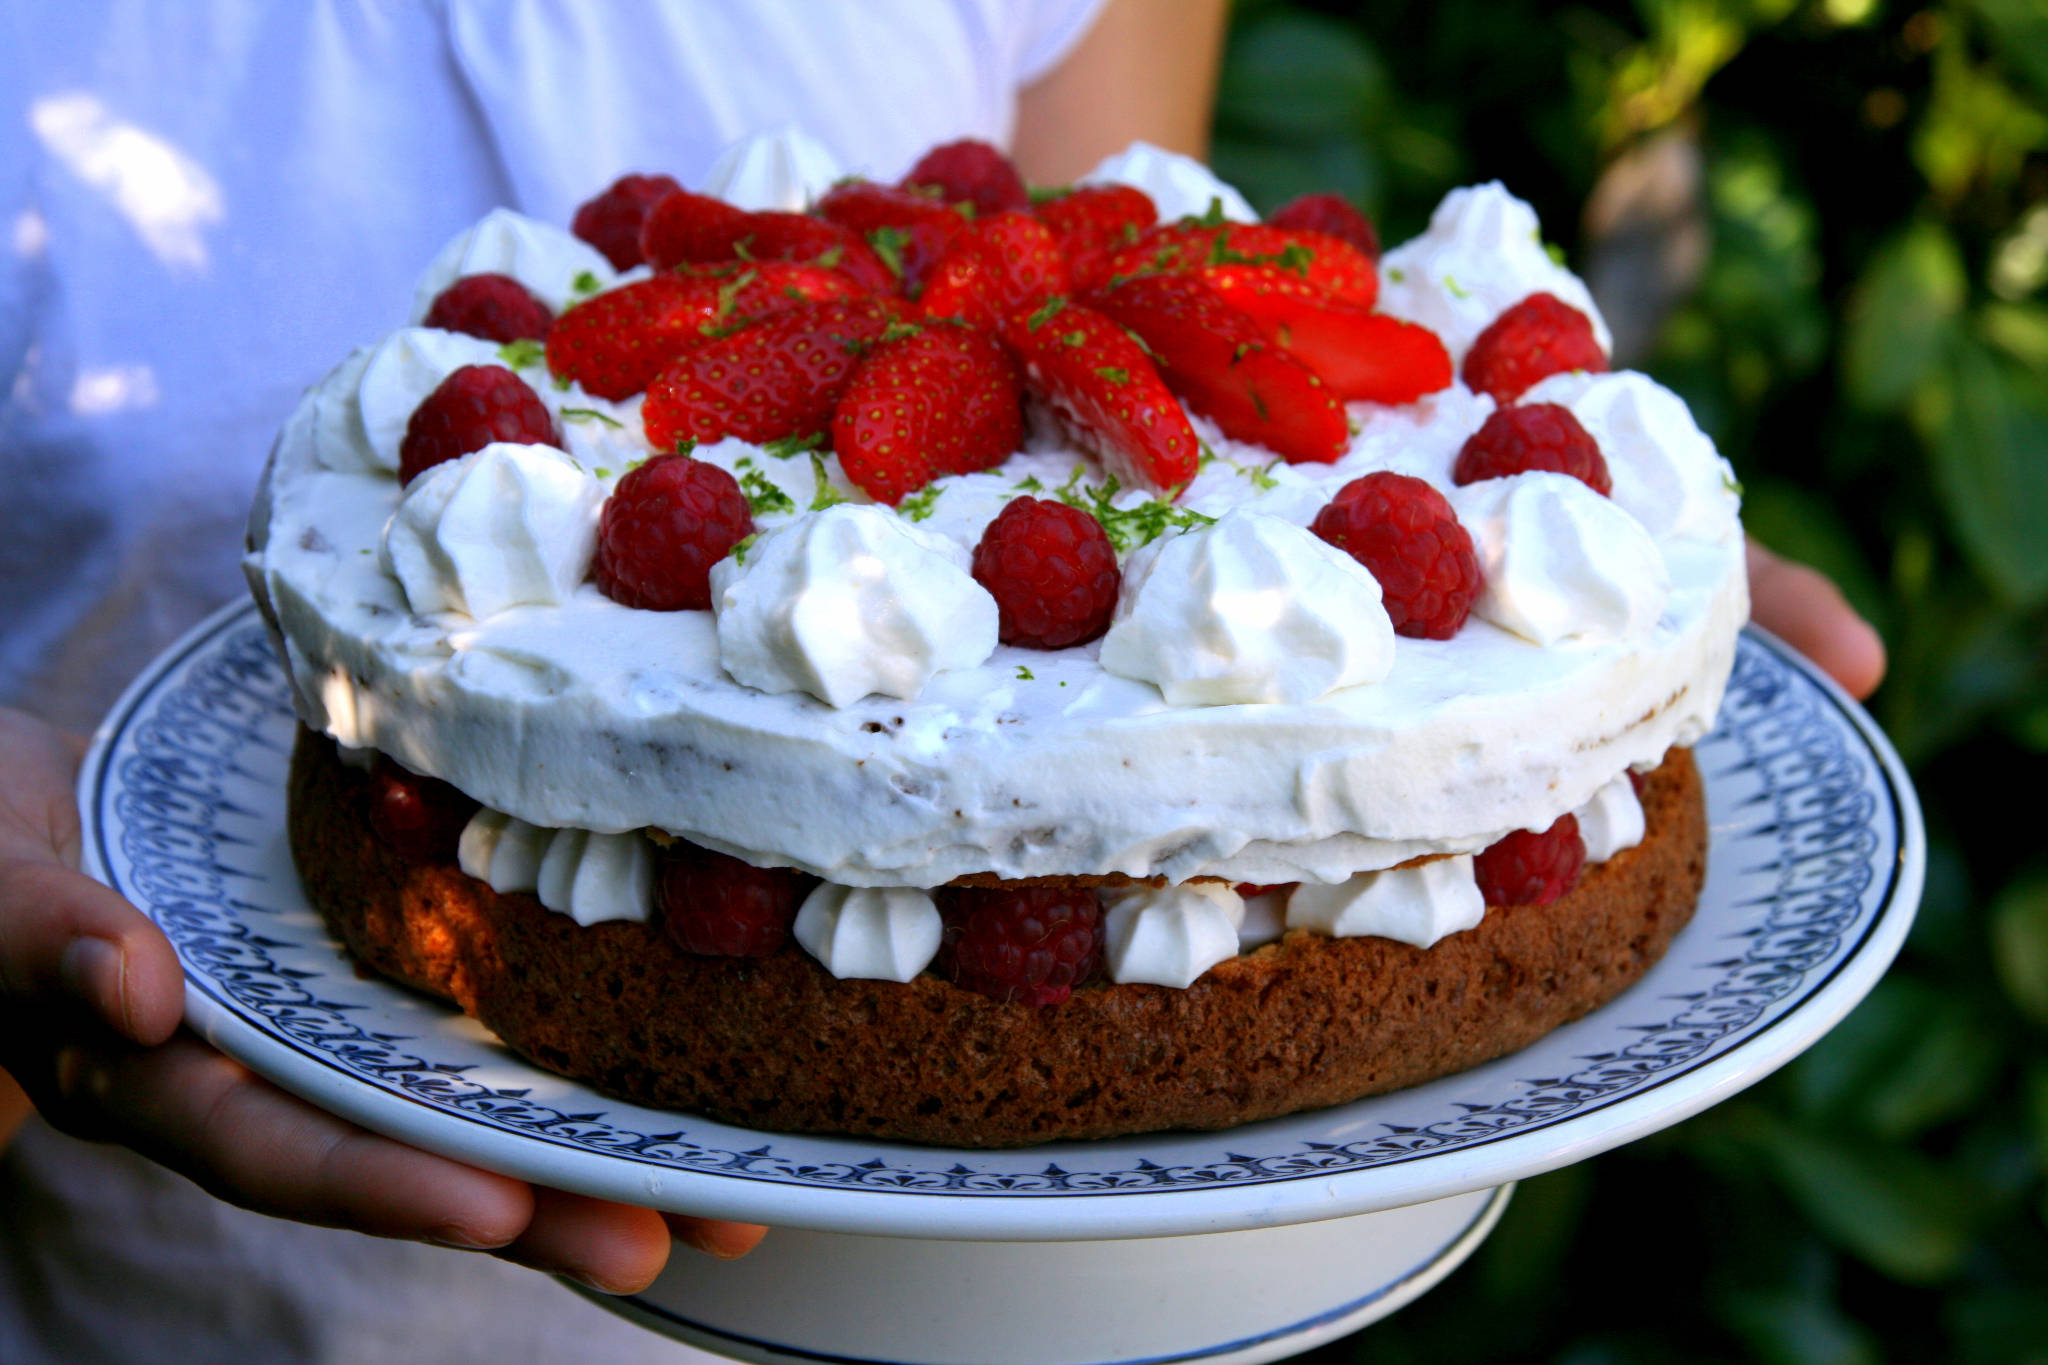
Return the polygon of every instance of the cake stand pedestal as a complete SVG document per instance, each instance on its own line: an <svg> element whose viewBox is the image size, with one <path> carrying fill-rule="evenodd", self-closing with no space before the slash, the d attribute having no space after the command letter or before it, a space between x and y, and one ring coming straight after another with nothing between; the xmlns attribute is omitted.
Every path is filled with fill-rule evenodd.
<svg viewBox="0 0 2048 1365"><path fill-rule="evenodd" d="M1400 1208L1278 1227L1133 1240L969 1242L778 1230L738 1262L719 1262L680 1250L660 1279L638 1295L613 1297L570 1286L616 1314L687 1343L761 1365L813 1365L820 1361L889 1362L893 1365L1117 1365L1180 1360L1250 1365L1285 1358L1357 1330L1412 1301L1453 1271L1492 1230L1513 1191L1510 1184Z"/></svg>

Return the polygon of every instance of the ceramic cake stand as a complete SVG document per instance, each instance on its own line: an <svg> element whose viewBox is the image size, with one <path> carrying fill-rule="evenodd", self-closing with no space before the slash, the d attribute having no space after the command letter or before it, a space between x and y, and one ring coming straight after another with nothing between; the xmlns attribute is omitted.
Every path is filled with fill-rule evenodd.
<svg viewBox="0 0 2048 1365"><path fill-rule="evenodd" d="M1605 1007L1509 1057L1411 1090L1214 1134L1168 1134L993 1153L756 1132L624 1103L522 1062L461 1013L378 979L360 979L303 897L286 849L283 788L294 725L286 682L252 608L219 612L157 661L128 691L100 731L81 778L88 867L160 924L183 960L190 1026L275 1083L364 1126L456 1159L555 1187L667 1209L768 1224L777 1229L754 1255L730 1264L684 1255L645 1293L599 1302L651 1328L745 1360L963 1365L1115 1365L1182 1360L1262 1362L1297 1353L1394 1311L1444 1277L1488 1234L1518 1179L1583 1159L1686 1118L1759 1080L1815 1041L1871 988L1904 939L1921 890L1925 844L1914 794L1892 749L1856 705L1767 635L1745 634L1716 732L1697 747L1712 827L1707 884L1694 921L1642 981Z"/></svg>

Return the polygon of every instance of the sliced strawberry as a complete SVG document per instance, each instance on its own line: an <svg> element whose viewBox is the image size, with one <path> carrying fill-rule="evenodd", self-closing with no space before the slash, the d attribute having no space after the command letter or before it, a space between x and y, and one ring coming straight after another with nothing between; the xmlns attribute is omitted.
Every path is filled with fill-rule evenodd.
<svg viewBox="0 0 2048 1365"><path fill-rule="evenodd" d="M1005 212L975 222L954 238L931 272L919 301L927 317L956 318L988 330L998 330L1003 320L1018 311L1031 311L1051 297L1068 292L1066 261L1050 228L1027 213Z"/></svg>
<svg viewBox="0 0 2048 1365"><path fill-rule="evenodd" d="M744 215L733 251L745 259L799 261L842 271L870 293L895 293L897 279L861 238L841 226L811 215L786 212L761 212Z"/></svg>
<svg viewBox="0 0 2048 1365"><path fill-rule="evenodd" d="M1195 275L1159 275L1138 277L1090 296L1091 305L1142 339L1169 387L1218 424L1232 438L1266 446L1292 463L1336 461L1349 446L1348 422L1339 402L1310 368L1269 341L1254 321L1230 307Z"/></svg>
<svg viewBox="0 0 2048 1365"><path fill-rule="evenodd" d="M900 293L916 298L925 278L952 238L967 225L967 218L938 199L917 190L857 180L840 183L822 197L816 206L817 214L848 229L870 244L899 281Z"/></svg>
<svg viewBox="0 0 2048 1365"><path fill-rule="evenodd" d="M1321 377L1338 399L1403 404L1447 387L1453 378L1450 359L1440 340L1427 328L1363 309L1329 303L1296 277L1265 267L1222 266L1203 271L1203 278L1234 308L1251 317L1270 339L1302 360Z"/></svg>
<svg viewBox="0 0 2048 1365"><path fill-rule="evenodd" d="M1349 242L1376 262L1382 252L1377 232L1369 218L1342 196L1334 193L1315 193L1300 196L1282 205L1266 216L1265 221L1275 227L1306 229L1322 232Z"/></svg>
<svg viewBox="0 0 2048 1365"><path fill-rule="evenodd" d="M1270 266L1298 278L1324 300L1369 309L1377 300L1378 276L1373 260L1348 242L1321 232L1259 224L1226 223L1215 225L1183 220L1159 226L1112 254L1108 267L1111 278L1142 274L1186 272L1227 265Z"/></svg>
<svg viewBox="0 0 2048 1365"><path fill-rule="evenodd" d="M720 261L733 257L732 246L747 212L712 197L678 189L653 203L641 224L639 241L641 258L657 270L666 270L682 263Z"/></svg>
<svg viewBox="0 0 2048 1365"><path fill-rule="evenodd" d="M590 393L615 401L641 391L681 353L722 329L785 310L804 302L856 296L860 288L842 272L786 262L763 262L758 265L695 266L609 290L569 309L554 322L546 341L549 370L557 377L579 382Z"/></svg>
<svg viewBox="0 0 2048 1365"><path fill-rule="evenodd" d="M944 203L970 203L978 216L1029 209L1029 196L1021 176L1007 156L993 145L976 139L967 139L935 147L924 155L900 183L905 187L936 191Z"/></svg>
<svg viewBox="0 0 2048 1365"><path fill-rule="evenodd" d="M1133 242L1157 221L1157 209L1148 195L1134 187L1122 185L1081 186L1059 198L1037 205L1032 211L1051 228L1067 258L1069 272L1076 290L1096 287L1108 278L1110 253Z"/></svg>
<svg viewBox="0 0 2048 1365"><path fill-rule="evenodd" d="M667 450L683 439L711 442L731 436L758 442L825 431L836 403L866 345L881 336L895 316L893 307L879 300L862 298L800 305L704 343L683 354L650 385L642 413L650 445Z"/></svg>
<svg viewBox="0 0 2048 1365"><path fill-rule="evenodd" d="M996 465L1017 449L1022 437L1021 380L1016 361L992 335L970 328L940 324L880 343L861 360L837 406L832 421L832 445L848 477L874 498L892 505L940 474L970 472Z"/></svg>
<svg viewBox="0 0 2048 1365"><path fill-rule="evenodd" d="M1013 314L1004 330L1004 338L1023 363L1027 389L1051 406L1076 437L1095 451L1111 474L1124 483L1174 493L1197 473L1198 441L1179 405L1140 345L1114 321L1087 307L1056 300L1033 312Z"/></svg>

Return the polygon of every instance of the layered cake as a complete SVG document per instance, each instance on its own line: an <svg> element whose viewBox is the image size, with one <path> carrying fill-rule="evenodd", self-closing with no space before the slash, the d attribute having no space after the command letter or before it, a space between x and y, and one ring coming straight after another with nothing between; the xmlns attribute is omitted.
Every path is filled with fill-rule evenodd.
<svg viewBox="0 0 2048 1365"><path fill-rule="evenodd" d="M1422 236L1381 254L1368 223L1324 195L1260 221L1201 165L1139 144L1065 191L1029 195L989 148L941 147L895 186L848 179L814 143L786 134L736 147L701 193L631 176L586 205L570 231L499 210L456 238L426 270L409 324L342 361L289 418L256 499L246 568L289 671L303 727L291 784L291 842L310 897L360 963L458 1002L530 1059L630 1099L753 1126L989 1146L1240 1123L1427 1080L1521 1047L1635 981L1689 917L1704 873L1703 795L1686 749L1711 726L1748 608L1735 481L1678 398L1642 374L1608 372L1606 329L1584 287L1545 249L1534 213L1496 184L1452 192Z"/></svg>

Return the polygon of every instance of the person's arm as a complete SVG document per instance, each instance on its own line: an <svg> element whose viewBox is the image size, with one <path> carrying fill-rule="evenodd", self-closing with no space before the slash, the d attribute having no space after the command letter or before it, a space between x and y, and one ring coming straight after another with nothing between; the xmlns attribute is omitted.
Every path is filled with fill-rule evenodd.
<svg viewBox="0 0 2048 1365"><path fill-rule="evenodd" d="M1205 156L1223 38L1226 0L1110 0L1087 34L1061 64L1021 93L1012 155L1027 182L1054 186L1068 183L1109 154L1138 139L1197 157Z"/></svg>
<svg viewBox="0 0 2048 1365"><path fill-rule="evenodd" d="M219 1198L269 1215L386 1236L476 1249L617 1293L642 1289L662 1269L674 1235L717 1256L742 1255L763 1233L754 1226L678 1217L533 1186L426 1153L369 1132L279 1090L182 1029L182 974L168 939L121 897L76 870L81 832L73 792L80 745L25 714L0 707L0 1064L52 1125L77 1137L128 1145L188 1177ZM0 1143L26 1114L16 1090L0 1085Z"/></svg>

